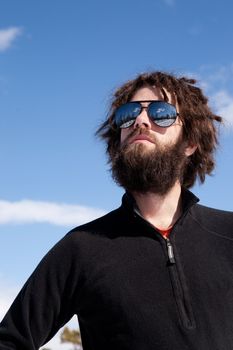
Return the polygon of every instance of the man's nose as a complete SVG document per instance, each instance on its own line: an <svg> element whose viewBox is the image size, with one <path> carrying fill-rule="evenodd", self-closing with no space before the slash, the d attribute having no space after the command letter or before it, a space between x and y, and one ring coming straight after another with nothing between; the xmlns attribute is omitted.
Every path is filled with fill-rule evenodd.
<svg viewBox="0 0 233 350"><path fill-rule="evenodd" d="M134 124L134 128L138 128L142 126L143 126L149 129L151 128L151 121L147 114L147 110L145 109L143 109L139 116L136 119Z"/></svg>

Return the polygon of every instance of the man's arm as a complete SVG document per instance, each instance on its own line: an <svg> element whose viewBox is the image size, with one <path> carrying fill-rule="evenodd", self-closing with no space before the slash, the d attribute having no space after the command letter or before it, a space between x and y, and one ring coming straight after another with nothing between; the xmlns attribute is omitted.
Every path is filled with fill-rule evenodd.
<svg viewBox="0 0 233 350"><path fill-rule="evenodd" d="M76 305L77 297L77 288L79 273L77 247L76 250L72 239L72 235L68 234L58 243L51 250L43 259L28 280L18 295L4 318L0 324L0 350L36 350L50 339L77 311Z"/></svg>

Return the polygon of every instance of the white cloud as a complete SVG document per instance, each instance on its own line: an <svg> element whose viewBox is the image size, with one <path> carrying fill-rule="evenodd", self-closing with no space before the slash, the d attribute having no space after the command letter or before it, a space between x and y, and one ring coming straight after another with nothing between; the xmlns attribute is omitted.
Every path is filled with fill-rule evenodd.
<svg viewBox="0 0 233 350"><path fill-rule="evenodd" d="M7 51L5 50L9 49L13 42L22 32L22 28L16 27L9 27L11 28L4 29L0 29L0 52Z"/></svg>
<svg viewBox="0 0 233 350"><path fill-rule="evenodd" d="M229 127L233 127L233 95L230 95L230 93L224 90L221 90L212 95L211 100L216 110L216 113L223 117L225 121L226 126Z"/></svg>
<svg viewBox="0 0 233 350"><path fill-rule="evenodd" d="M198 72L194 73L187 72L185 75L193 77L198 80L198 85L204 90L204 94L208 96L211 106L216 114L223 117L226 130L232 132L233 128L233 91L232 87L233 79L233 63L226 66L216 65L205 65L201 67Z"/></svg>
<svg viewBox="0 0 233 350"><path fill-rule="evenodd" d="M87 222L104 214L104 210L77 205L73 205L61 203L46 202L42 201L24 200L13 202L2 200L0 200L0 224L13 224L40 223L48 223L56 225L66 226L70 226L77 225Z"/></svg>

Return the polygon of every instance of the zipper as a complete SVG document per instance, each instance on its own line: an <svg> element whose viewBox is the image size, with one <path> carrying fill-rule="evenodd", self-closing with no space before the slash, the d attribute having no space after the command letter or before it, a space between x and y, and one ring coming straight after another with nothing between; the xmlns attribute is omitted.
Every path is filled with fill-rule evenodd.
<svg viewBox="0 0 233 350"><path fill-rule="evenodd" d="M169 238L165 238L167 247L168 258L170 263L173 264L175 264L175 259L173 247Z"/></svg>
<svg viewBox="0 0 233 350"><path fill-rule="evenodd" d="M164 237L147 221L136 211L135 215L142 220L160 236L166 243L166 248L168 259L168 267L174 294L175 299L177 306L180 318L181 323L185 329L191 330L196 327L192 309L189 296L185 284L183 273L180 266L179 261L176 261L173 246L170 239L168 237ZM174 231L174 226L173 229Z"/></svg>
<svg viewBox="0 0 233 350"><path fill-rule="evenodd" d="M195 323L189 296L185 287L184 288L185 281L181 276L181 272L177 265L174 253L173 245L168 237L164 237L166 244L168 259L170 276L173 287L174 294L177 305L179 311L181 323L183 324L184 328L191 330L191 329L195 328Z"/></svg>

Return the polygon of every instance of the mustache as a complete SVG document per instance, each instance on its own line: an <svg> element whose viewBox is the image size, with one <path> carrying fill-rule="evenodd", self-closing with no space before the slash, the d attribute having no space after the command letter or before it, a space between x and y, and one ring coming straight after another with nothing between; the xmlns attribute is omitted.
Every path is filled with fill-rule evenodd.
<svg viewBox="0 0 233 350"><path fill-rule="evenodd" d="M124 141L123 145L121 146L125 147L129 142L129 141L135 137L140 136L138 135L143 135L147 136L152 143L156 143L157 141L154 136L155 135L152 135L150 131L143 127L141 127L134 130L128 135Z"/></svg>

